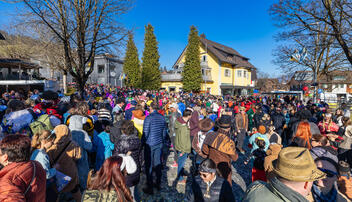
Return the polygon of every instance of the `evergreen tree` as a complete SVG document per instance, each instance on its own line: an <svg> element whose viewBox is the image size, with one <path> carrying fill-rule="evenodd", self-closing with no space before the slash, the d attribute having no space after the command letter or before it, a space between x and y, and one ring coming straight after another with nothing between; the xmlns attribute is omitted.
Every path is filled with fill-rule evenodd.
<svg viewBox="0 0 352 202"><path fill-rule="evenodd" d="M198 35L198 31L195 26L191 26L191 27L188 39L188 45L186 49L185 56L185 63L182 76L183 76L183 89L188 92L193 91L195 92L199 92L201 88L202 76L201 72L200 59L200 40Z"/></svg>
<svg viewBox="0 0 352 202"><path fill-rule="evenodd" d="M159 60L160 57L158 51L158 43L154 34L154 29L152 25L148 24L145 28L145 36L144 41L145 45L143 53L142 62L142 88L144 89L155 90L159 90L161 85L161 74L159 69L160 65Z"/></svg>
<svg viewBox="0 0 352 202"><path fill-rule="evenodd" d="M138 55L138 51L136 46L134 42L133 36L130 32L127 44L127 48L124 60L123 69L123 70L127 77L126 81L126 85L129 87L140 87L141 81L141 74L140 63Z"/></svg>

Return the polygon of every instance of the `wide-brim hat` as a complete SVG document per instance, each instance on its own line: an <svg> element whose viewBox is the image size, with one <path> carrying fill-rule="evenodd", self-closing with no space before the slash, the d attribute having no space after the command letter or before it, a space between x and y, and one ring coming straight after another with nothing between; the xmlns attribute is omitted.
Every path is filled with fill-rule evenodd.
<svg viewBox="0 0 352 202"><path fill-rule="evenodd" d="M207 118L205 119L204 119L200 121L199 120L198 126L201 131L206 132L207 132L213 128L215 124L211 119Z"/></svg>
<svg viewBox="0 0 352 202"><path fill-rule="evenodd" d="M273 161L274 172L280 177L290 181L301 182L309 182L314 181L325 178L326 174L321 171L317 168L315 163L308 149L301 147L286 147L281 150L277 159Z"/></svg>
<svg viewBox="0 0 352 202"><path fill-rule="evenodd" d="M227 115L222 115L221 117L217 122L217 126L221 128L230 128L231 126L231 116Z"/></svg>

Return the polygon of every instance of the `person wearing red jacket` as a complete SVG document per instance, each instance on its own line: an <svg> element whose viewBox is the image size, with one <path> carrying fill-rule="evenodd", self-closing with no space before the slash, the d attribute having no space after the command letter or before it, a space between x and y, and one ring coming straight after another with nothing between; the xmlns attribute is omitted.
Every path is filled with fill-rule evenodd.
<svg viewBox="0 0 352 202"><path fill-rule="evenodd" d="M0 164L5 167L0 170L0 201L15 202L19 202L23 201L30 202L45 202L46 186L46 172L38 161L30 161L30 155L31 141L29 137L22 135L9 135L0 141Z"/></svg>

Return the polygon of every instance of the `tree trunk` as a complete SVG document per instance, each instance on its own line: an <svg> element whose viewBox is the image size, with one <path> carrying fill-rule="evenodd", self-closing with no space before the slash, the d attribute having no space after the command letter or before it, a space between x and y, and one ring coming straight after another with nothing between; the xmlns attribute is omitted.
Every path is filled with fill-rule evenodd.
<svg viewBox="0 0 352 202"><path fill-rule="evenodd" d="M64 94L66 94L68 89L67 88L67 73L65 70L63 73L63 84Z"/></svg>

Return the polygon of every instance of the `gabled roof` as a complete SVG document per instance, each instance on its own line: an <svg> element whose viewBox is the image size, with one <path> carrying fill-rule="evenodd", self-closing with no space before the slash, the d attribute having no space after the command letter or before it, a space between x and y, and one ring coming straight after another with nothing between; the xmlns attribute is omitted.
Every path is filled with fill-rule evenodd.
<svg viewBox="0 0 352 202"><path fill-rule="evenodd" d="M232 48L218 43L210 40L206 39L204 34L203 33L200 37L200 42L204 45L206 49L216 56L219 61L222 62L231 64L236 66L248 68L252 69L256 69L248 60L250 59L243 56L235 50Z"/></svg>

